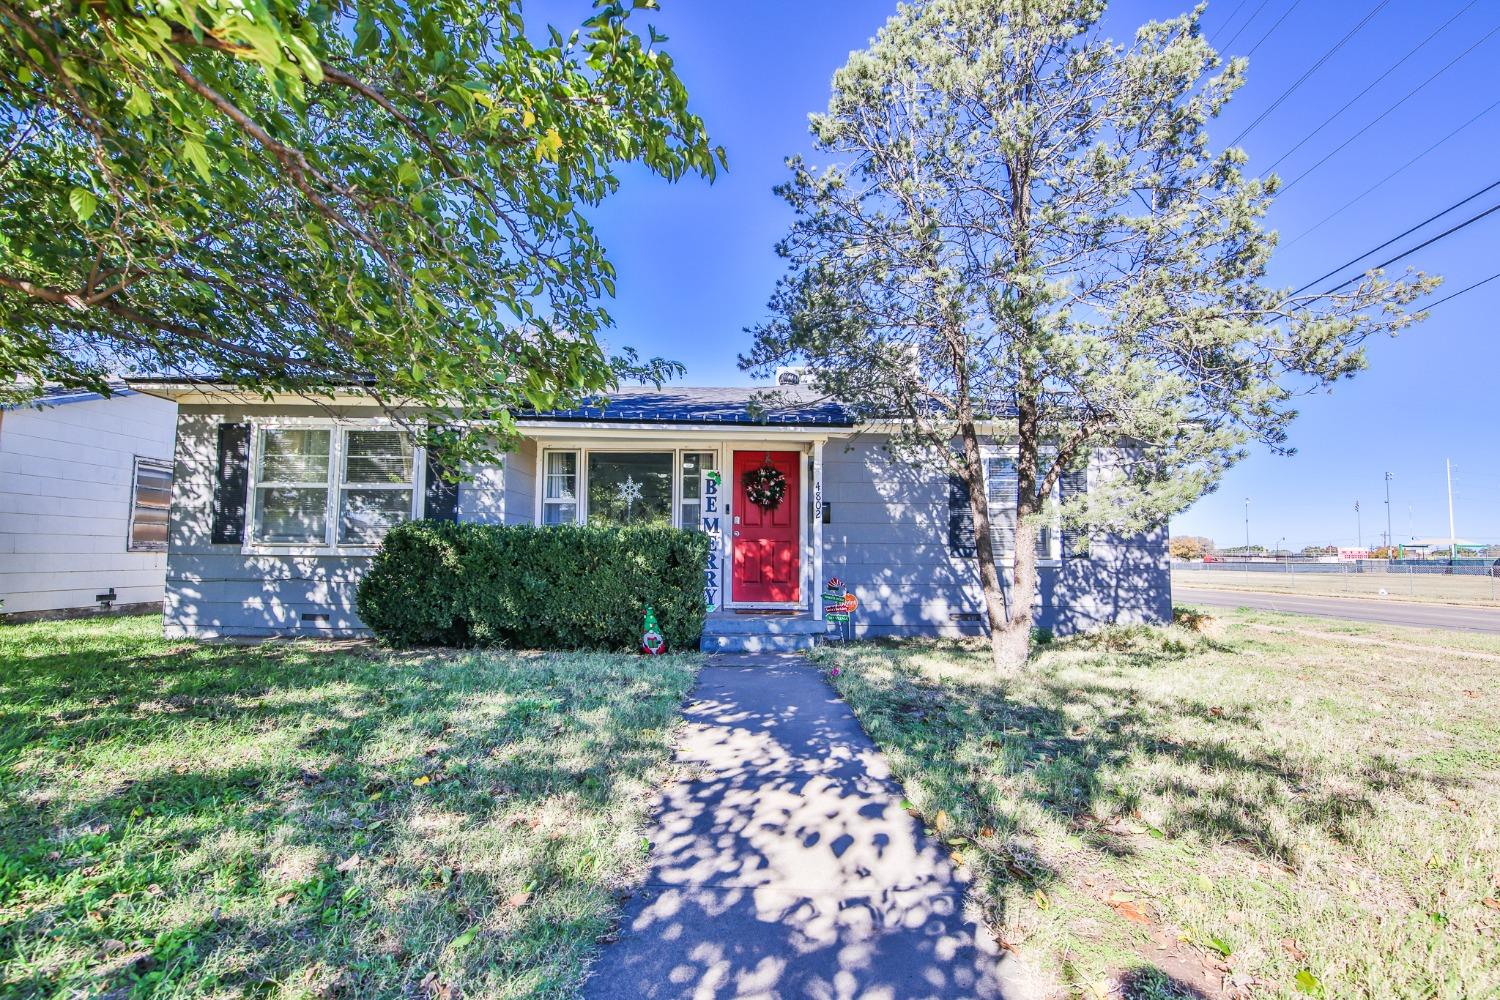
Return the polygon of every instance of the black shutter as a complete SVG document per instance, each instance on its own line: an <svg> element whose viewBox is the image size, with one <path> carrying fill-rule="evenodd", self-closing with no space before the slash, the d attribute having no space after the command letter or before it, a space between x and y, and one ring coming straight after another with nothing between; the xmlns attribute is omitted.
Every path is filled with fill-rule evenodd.
<svg viewBox="0 0 1500 1000"><path fill-rule="evenodd" d="M948 543L952 554L966 558L977 556L977 540L974 517L968 484L964 478L950 473L948 489L948 510L949 516Z"/></svg>
<svg viewBox="0 0 1500 1000"><path fill-rule="evenodd" d="M1088 472L1086 463L1083 467L1066 469L1060 479L1060 501L1065 504L1073 497L1088 494ZM1062 558L1086 558L1090 556L1088 535L1075 530L1064 528L1061 539L1062 547Z"/></svg>
<svg viewBox="0 0 1500 1000"><path fill-rule="evenodd" d="M218 428L217 460L212 509L211 541L215 544L241 544L244 538L247 504L248 474L251 426L247 424L220 424Z"/></svg>
<svg viewBox="0 0 1500 1000"><path fill-rule="evenodd" d="M423 515L426 519L449 521L457 521L458 493L458 484L445 478L444 473L447 467L434 449L428 449L426 456L426 471Z"/></svg>

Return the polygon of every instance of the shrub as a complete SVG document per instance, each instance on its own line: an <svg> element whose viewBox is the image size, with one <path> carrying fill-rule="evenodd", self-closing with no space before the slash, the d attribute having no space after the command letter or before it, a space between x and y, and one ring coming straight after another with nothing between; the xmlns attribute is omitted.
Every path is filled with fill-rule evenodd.
<svg viewBox="0 0 1500 1000"><path fill-rule="evenodd" d="M357 605L362 621L389 645L502 645L519 648L628 650L638 648L646 606L654 608L670 650L696 649L706 612L702 587L710 540L700 533L664 527L506 526L417 521L398 526L388 534L358 589Z"/></svg>

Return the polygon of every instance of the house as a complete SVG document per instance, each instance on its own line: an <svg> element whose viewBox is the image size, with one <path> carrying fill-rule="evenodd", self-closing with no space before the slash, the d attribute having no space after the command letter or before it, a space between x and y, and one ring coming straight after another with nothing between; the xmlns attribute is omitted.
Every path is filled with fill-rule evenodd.
<svg viewBox="0 0 1500 1000"><path fill-rule="evenodd" d="M860 636L977 634L984 621L967 497L940 467L898 461L885 448L890 437L877 426L857 426L845 409L794 386L787 406L765 412L752 404L752 388L624 388L607 405L518 415L522 444L495 466L472 469L457 489L447 486L421 453L360 394L334 394L314 405L301 397L237 397L223 386L138 380L132 385L177 402L179 416L165 617L169 635L358 635L355 586L387 527L420 516L503 524L661 521L708 532L715 539L704 592L712 610L704 646L727 649L806 645L826 630L820 596L826 579L837 576L859 599L852 630ZM1063 634L1110 622L1159 622L1171 618L1166 528L1131 537L1098 537L1076 555L1055 524L1041 532L1041 624ZM997 444L987 460L992 500L1013 505L1016 486L1011 457ZM745 499L751 478L782 484L780 503L764 508ZM1003 553L1013 532L1013 518L996 517L996 539ZM1110 459L1102 455L1089 475L1103 475ZM1088 479L1070 476L1070 489L1087 489Z"/></svg>
<svg viewBox="0 0 1500 1000"><path fill-rule="evenodd" d="M35 402L0 409L0 611L8 616L87 610L125 610L158 605L163 598L166 571L167 521L171 494L175 407L172 402L114 384L109 397L86 391L49 388Z"/></svg>

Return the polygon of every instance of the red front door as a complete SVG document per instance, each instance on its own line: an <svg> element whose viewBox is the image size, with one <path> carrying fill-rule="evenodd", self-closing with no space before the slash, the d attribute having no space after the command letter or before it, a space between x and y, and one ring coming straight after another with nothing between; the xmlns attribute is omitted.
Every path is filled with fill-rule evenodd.
<svg viewBox="0 0 1500 1000"><path fill-rule="evenodd" d="M799 476L800 452L734 452L733 475L732 601L748 603L794 603L800 601ZM786 477L787 486L784 498L774 509L765 510L748 500L744 483L746 475L762 467L767 461Z"/></svg>

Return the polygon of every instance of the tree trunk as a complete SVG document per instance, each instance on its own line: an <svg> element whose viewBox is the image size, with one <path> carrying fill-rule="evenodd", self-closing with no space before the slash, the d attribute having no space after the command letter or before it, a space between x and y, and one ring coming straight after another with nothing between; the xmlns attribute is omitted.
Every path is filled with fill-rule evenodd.
<svg viewBox="0 0 1500 1000"><path fill-rule="evenodd" d="M1018 400L1017 481L1017 505L1014 541L1012 612L1003 644L1011 661L1019 668L1029 658L1036 597L1038 588L1036 515L1040 508L1037 486L1039 475L1038 409L1034 395L1023 392Z"/></svg>
<svg viewBox="0 0 1500 1000"><path fill-rule="evenodd" d="M1030 653L1031 594L1035 588L1034 542L1030 542L1032 558L1024 564L1029 577L1029 590L1021 590L1022 561L1017 558L1015 584L1013 591L1014 607L1008 610L991 531L991 520L980 438L970 395L966 356L955 343L954 357L957 392L957 427L962 447L962 473L967 485L975 523L976 549L981 587L986 606L993 666L997 673L1006 676L1013 675L1025 665ZM1018 509L1017 537L1018 555L1023 530ZM1025 527L1027 539L1033 536L1035 527Z"/></svg>
<svg viewBox="0 0 1500 1000"><path fill-rule="evenodd" d="M991 522L979 435L972 411L961 415L958 428L962 444L962 472L967 485L975 524L975 537L981 587L986 606L993 663L997 673L1012 674L1025 661L1027 650L1023 648L1018 659L1010 644L1008 629L1010 620L991 533ZM961 403L960 410L970 410Z"/></svg>

